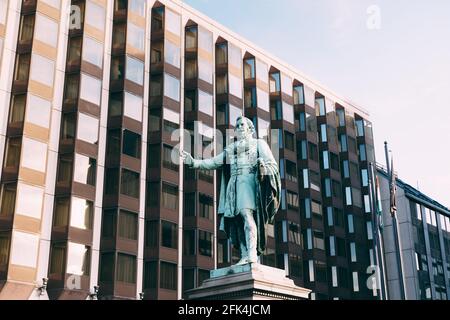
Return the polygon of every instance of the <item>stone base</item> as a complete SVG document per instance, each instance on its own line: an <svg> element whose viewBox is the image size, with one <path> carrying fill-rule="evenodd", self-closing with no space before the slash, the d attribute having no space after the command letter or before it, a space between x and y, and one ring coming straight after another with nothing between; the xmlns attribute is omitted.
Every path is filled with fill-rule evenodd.
<svg viewBox="0 0 450 320"><path fill-rule="evenodd" d="M186 296L187 300L300 300L309 299L309 294L311 290L296 286L292 280L286 277L284 270L270 267L256 263L239 265L210 271L210 279L205 280L202 285L198 288L186 291Z"/></svg>

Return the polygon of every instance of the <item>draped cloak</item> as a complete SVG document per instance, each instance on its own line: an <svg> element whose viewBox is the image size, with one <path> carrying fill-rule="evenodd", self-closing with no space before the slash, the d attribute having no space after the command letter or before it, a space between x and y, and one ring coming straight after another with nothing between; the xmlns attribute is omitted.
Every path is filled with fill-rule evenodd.
<svg viewBox="0 0 450 320"><path fill-rule="evenodd" d="M252 209L254 213L254 218L257 228L257 252L259 256L264 253L266 242L266 224L272 223L280 205L281 185L281 181L277 164L268 145L264 140L251 138L249 145L254 145L256 157L260 159L260 163L259 167L255 162L250 161L250 165L238 165L236 158L240 154L236 152L238 141L227 147L222 153L211 159L199 160L194 160L193 168L212 170L222 167L218 210L218 216L220 223L219 229L227 234L235 247L239 248L241 239L238 235L239 230L244 228L242 217L238 214L240 209ZM251 167L252 174L241 174L241 180L235 170L242 169L248 169ZM241 184L241 187L236 187L237 182ZM234 157L235 161L229 160Z"/></svg>

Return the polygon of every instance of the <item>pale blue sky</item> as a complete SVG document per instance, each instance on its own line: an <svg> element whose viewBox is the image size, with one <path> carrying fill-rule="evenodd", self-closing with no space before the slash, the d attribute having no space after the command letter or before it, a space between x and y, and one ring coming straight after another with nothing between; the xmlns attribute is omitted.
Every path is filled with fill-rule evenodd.
<svg viewBox="0 0 450 320"><path fill-rule="evenodd" d="M184 0L188 4L295 67L310 77L328 87L339 95L353 101L370 112L373 124L377 162L385 164L383 141L387 140L395 158L395 168L401 179L415 187L419 184L419 190L450 208L450 0L275 0ZM375 4L380 10L380 30L370 30L366 24L369 17L366 9Z"/></svg>

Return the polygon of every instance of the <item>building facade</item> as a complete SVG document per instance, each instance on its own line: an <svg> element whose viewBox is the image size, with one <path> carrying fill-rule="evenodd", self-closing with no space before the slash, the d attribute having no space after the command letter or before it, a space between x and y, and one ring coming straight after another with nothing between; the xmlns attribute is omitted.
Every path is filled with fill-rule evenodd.
<svg viewBox="0 0 450 320"><path fill-rule="evenodd" d="M401 299L401 284L400 277L403 278L404 298L408 300L449 300L450 286L450 210L401 180L397 178L396 183L397 190L396 195L399 246L401 251L402 276L398 268L397 250L394 241L395 237L392 225L392 219L389 211L390 205L389 178L384 168L378 167L377 174L380 185L381 200L383 211L383 220L384 226L382 232L384 244L385 269L389 299Z"/></svg>
<svg viewBox="0 0 450 320"><path fill-rule="evenodd" d="M261 263L282 269L301 286L312 289L312 299L373 299L373 292L366 286L368 266L374 265L372 215L369 187L369 163L375 161L371 123L367 112L307 78L293 68L179 1L128 0L0 0L0 236L0 298L33 299L86 299L95 295L102 299L182 299L184 290L199 286L213 268L226 266L236 262L238 254L223 234L217 232L216 206L220 172L190 170L172 159L173 150L180 144L193 153L214 155L217 151L214 129L224 133L233 128L237 116L242 114L253 120L259 136L268 140L279 164L282 181L282 203L273 225L268 226L267 250L261 258ZM189 141L191 134L182 134L175 140L177 129L202 135L202 142Z"/></svg>

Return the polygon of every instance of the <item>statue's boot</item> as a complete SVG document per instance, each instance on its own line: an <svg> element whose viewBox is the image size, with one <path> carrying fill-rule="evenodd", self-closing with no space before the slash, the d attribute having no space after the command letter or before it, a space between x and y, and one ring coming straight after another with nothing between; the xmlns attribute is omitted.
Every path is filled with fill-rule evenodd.
<svg viewBox="0 0 450 320"><path fill-rule="evenodd" d="M257 247L257 239L255 234L249 233L247 231L246 235L247 249L247 255L248 255L247 259L247 263L257 263L258 261L256 245Z"/></svg>
<svg viewBox="0 0 450 320"><path fill-rule="evenodd" d="M240 251L241 259L235 264L238 265L244 264L248 263L248 254L246 245L243 240L242 242L241 240L240 245Z"/></svg>

